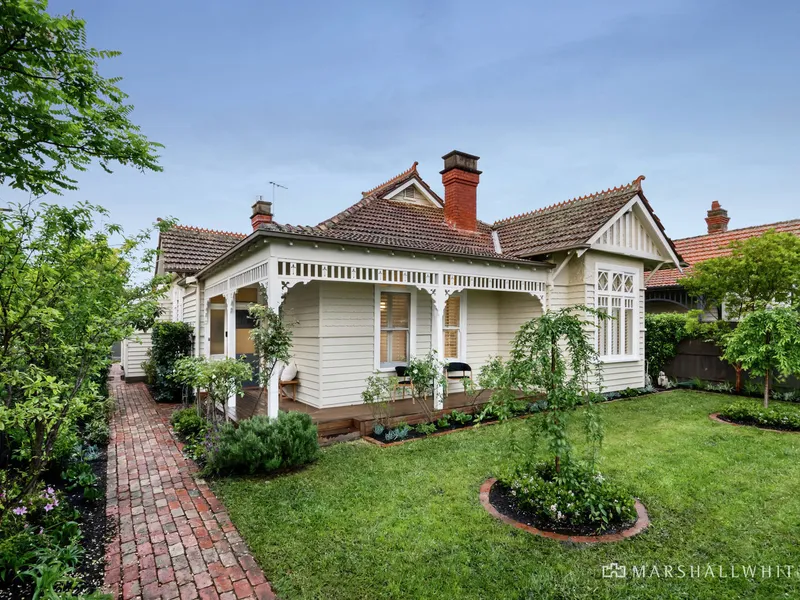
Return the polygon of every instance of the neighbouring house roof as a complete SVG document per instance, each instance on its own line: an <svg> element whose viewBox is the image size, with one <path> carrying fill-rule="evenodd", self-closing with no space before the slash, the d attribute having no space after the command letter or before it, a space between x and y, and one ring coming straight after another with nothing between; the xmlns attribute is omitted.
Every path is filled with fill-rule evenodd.
<svg viewBox="0 0 800 600"><path fill-rule="evenodd" d="M800 219L731 230L676 240L673 242L684 260L689 266L684 270L684 274L690 272L692 265L713 258L729 255L731 242L760 236L770 230L778 232L788 232L800 236ZM647 280L650 274L646 272L647 288L673 287L678 285L678 279L682 276L677 269L659 269Z"/></svg>
<svg viewBox="0 0 800 600"><path fill-rule="evenodd" d="M230 249L237 243L247 236L243 234L205 229L181 225L177 225L165 232L160 234L159 243L164 272L180 273L190 275L195 273Z"/></svg>

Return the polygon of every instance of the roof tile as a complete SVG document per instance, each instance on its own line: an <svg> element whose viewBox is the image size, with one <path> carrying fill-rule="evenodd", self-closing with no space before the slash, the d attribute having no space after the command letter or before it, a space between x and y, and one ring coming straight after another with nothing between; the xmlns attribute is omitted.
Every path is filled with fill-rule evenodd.
<svg viewBox="0 0 800 600"><path fill-rule="evenodd" d="M715 233L675 240L674 244L689 267L684 270L684 274L691 271L691 266L700 262L713 258L730 255L730 247L731 242L760 236L772 229L778 232L788 232L800 236L800 219L793 220L730 230L722 233ZM677 269L661 269L651 276L647 288L670 287L678 285L678 279L682 276Z"/></svg>

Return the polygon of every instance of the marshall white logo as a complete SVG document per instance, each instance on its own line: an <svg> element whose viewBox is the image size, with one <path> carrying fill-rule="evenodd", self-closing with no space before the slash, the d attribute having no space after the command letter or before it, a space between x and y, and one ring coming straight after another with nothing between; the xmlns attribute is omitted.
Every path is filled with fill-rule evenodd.
<svg viewBox="0 0 800 600"><path fill-rule="evenodd" d="M619 579L670 578L681 579L685 578L696 579L704 578L715 579L739 579L800 578L800 565L753 565L733 564L725 565L717 564L695 565L642 564L629 566L617 563L610 563L601 567L603 579Z"/></svg>

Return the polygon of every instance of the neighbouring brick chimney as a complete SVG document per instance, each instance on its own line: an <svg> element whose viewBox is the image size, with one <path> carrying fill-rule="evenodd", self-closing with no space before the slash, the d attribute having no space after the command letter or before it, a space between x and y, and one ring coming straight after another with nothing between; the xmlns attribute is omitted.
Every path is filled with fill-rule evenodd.
<svg viewBox="0 0 800 600"><path fill-rule="evenodd" d="M445 192L444 217L448 223L460 230L477 231L477 188L481 172L477 168L479 157L454 150L442 157L444 161L444 168L441 172Z"/></svg>
<svg viewBox="0 0 800 600"><path fill-rule="evenodd" d="M258 229L261 224L266 223L271 223L273 215L272 212L272 203L265 201L260 197L252 206L252 210L251 223L254 230Z"/></svg>
<svg viewBox="0 0 800 600"><path fill-rule="evenodd" d="M707 228L708 234L723 233L727 231L730 219L728 216L727 210L721 208L719 201L712 201L711 210L707 211L707 216L705 220L707 224Z"/></svg>

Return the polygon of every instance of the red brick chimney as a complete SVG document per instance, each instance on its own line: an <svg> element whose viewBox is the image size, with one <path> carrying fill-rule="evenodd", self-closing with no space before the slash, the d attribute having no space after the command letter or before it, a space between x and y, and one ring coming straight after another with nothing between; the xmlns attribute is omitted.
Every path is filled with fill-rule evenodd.
<svg viewBox="0 0 800 600"><path fill-rule="evenodd" d="M708 234L723 233L727 231L730 219L728 216L727 210L721 208L719 201L712 201L711 210L707 211L707 216L705 220L707 224L707 228Z"/></svg>
<svg viewBox="0 0 800 600"><path fill-rule="evenodd" d="M477 227L477 188L481 172L477 168L479 157L454 150L442 157L444 161L444 168L441 172L445 192L444 217L449 224L461 230L476 231Z"/></svg>
<svg viewBox="0 0 800 600"><path fill-rule="evenodd" d="M252 210L251 223L254 230L258 229L261 224L266 223L272 223L272 202L263 201L260 196L259 198L252 206Z"/></svg>

